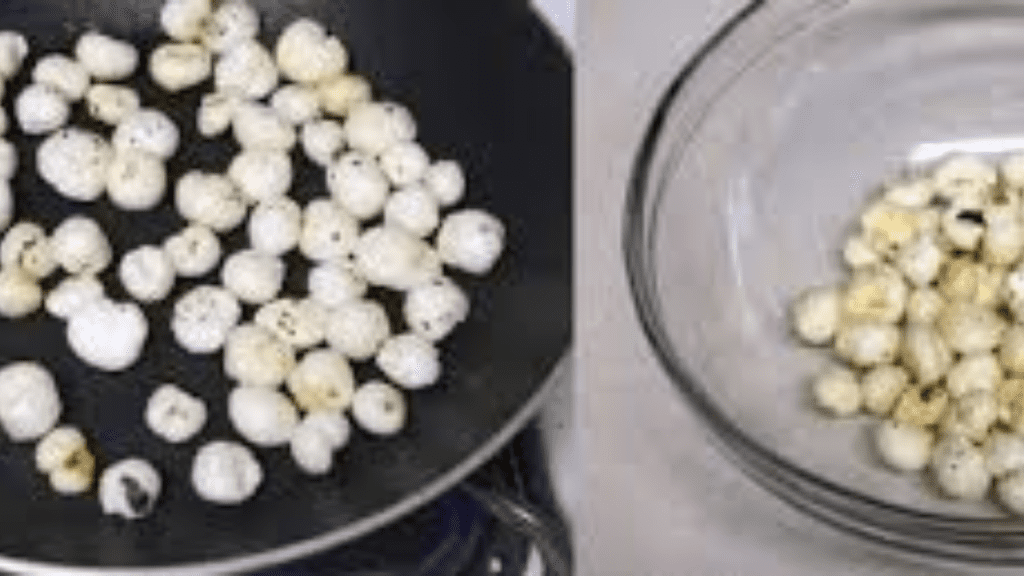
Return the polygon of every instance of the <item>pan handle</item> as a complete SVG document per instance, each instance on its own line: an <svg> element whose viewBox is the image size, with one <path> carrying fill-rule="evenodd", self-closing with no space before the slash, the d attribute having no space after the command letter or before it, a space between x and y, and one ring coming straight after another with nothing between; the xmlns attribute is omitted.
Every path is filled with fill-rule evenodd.
<svg viewBox="0 0 1024 576"><path fill-rule="evenodd" d="M461 484L461 489L498 519L532 541L537 548L545 565L545 576L572 576L572 551L568 531L559 519L517 496L473 481L468 481Z"/></svg>

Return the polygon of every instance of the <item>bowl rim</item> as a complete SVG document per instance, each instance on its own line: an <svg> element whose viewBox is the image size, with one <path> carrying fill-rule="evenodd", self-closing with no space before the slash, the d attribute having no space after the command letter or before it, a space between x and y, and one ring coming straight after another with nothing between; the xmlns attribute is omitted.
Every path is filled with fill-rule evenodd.
<svg viewBox="0 0 1024 576"><path fill-rule="evenodd" d="M1019 519L966 517L924 511L885 501L828 480L783 457L744 432L720 410L675 351L663 323L655 280L657 266L652 262L654 232L659 228L649 204L661 194L663 166L658 166L659 149L668 145L665 137L672 117L698 112L688 110L683 89L701 80L701 75L715 65L709 60L743 38L757 20L783 17L794 7L766 0L750 0L705 41L672 78L657 101L635 153L627 186L623 212L621 245L626 275L636 314L644 334L660 365L707 430L720 451L756 483L793 507L837 529L908 555L977 566L1024 566L1024 524ZM807 0L835 10L858 0ZM685 141L680 150L691 144Z"/></svg>

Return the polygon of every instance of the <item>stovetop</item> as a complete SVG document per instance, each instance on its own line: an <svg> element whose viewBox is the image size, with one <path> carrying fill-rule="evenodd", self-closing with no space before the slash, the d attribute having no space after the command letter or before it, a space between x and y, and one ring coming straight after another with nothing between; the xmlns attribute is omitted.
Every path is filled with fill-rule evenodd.
<svg viewBox="0 0 1024 576"><path fill-rule="evenodd" d="M547 467L547 460L540 432L536 424L531 424L494 458L461 484L438 499L397 522L358 540L310 558L258 572L260 576L317 576L327 574L341 576L527 576L527 564L533 542L509 522L520 523L526 517L531 529L543 536L552 553L568 559L571 555L567 529L558 512ZM517 505L523 501L529 508L524 510Z"/></svg>

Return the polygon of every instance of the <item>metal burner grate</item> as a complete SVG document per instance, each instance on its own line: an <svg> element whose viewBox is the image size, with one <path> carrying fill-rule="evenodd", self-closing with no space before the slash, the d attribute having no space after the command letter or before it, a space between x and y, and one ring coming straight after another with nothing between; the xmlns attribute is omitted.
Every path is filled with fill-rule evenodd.
<svg viewBox="0 0 1024 576"><path fill-rule="evenodd" d="M544 452L536 427L530 426L468 480L432 503L389 526L352 543L304 560L259 572L263 576L524 576L532 543L536 544L549 562L548 576L568 576L571 572L571 549L567 530L557 511L548 475Z"/></svg>

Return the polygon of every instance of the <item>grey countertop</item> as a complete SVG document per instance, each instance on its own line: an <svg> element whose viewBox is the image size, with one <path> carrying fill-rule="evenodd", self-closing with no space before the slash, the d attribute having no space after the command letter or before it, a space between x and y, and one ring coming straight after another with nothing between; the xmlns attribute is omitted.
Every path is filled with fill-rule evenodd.
<svg viewBox="0 0 1024 576"><path fill-rule="evenodd" d="M583 470L582 481L566 500L576 530L579 576L856 575L945 575L958 573L919 566L891 557L801 516L759 488L726 462L705 439L698 424L660 370L641 333L629 298L620 250L621 211L633 155L656 98L698 45L741 5L737 0L589 0L580 3L577 18L577 141L576 160L577 218L577 306L574 423L583 453L574 460Z"/></svg>

